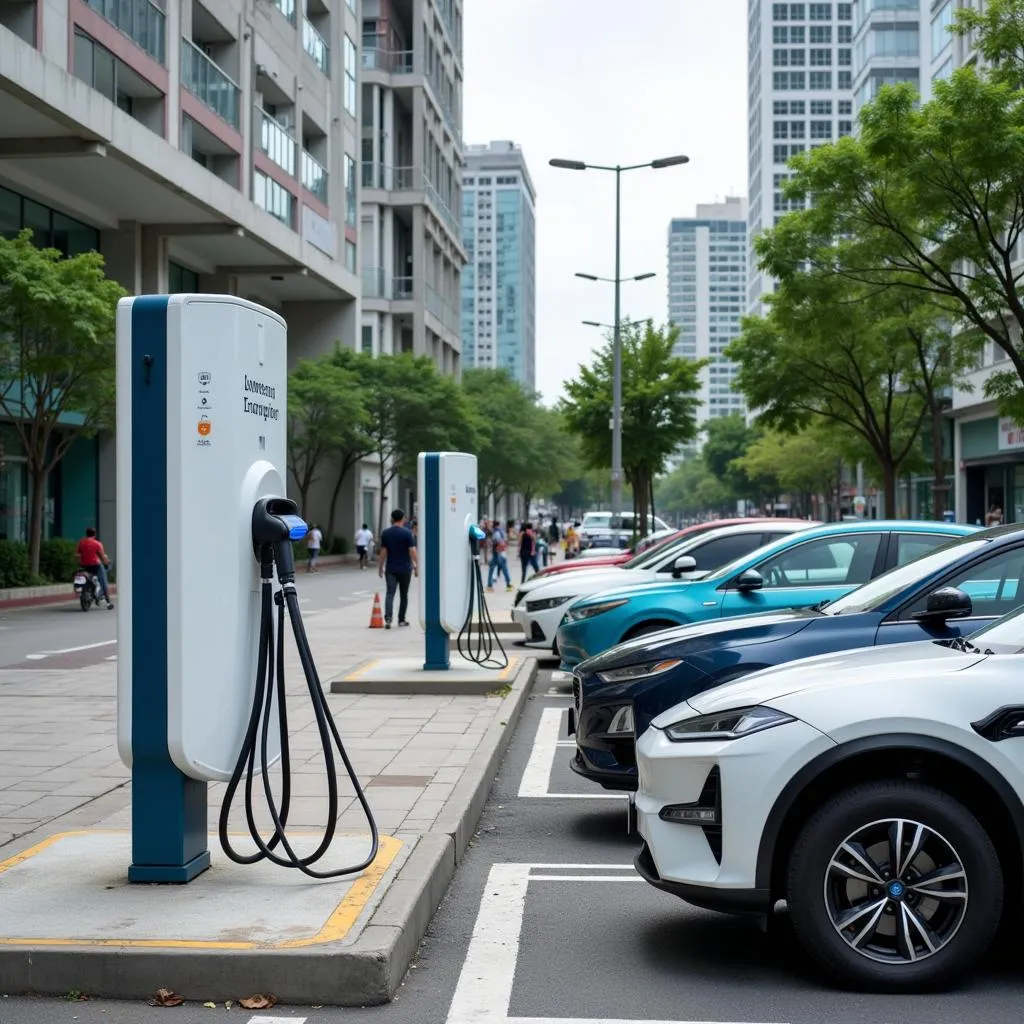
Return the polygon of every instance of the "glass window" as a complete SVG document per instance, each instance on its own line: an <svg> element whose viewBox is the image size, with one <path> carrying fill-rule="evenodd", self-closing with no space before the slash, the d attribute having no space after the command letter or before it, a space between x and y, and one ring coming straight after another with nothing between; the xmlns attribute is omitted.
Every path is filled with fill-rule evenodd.
<svg viewBox="0 0 1024 1024"><path fill-rule="evenodd" d="M814 21L831 21L832 17L831 3L812 3L808 5L809 7L809 20Z"/></svg>
<svg viewBox="0 0 1024 1024"><path fill-rule="evenodd" d="M1024 549L1015 547L1002 549L991 557L953 574L940 585L959 588L971 598L975 616L1001 616L1019 606L1021 602L1019 595L1024 594L1021 583L1024 572ZM905 609L900 617L907 618L926 607L927 593Z"/></svg>
<svg viewBox="0 0 1024 1024"><path fill-rule="evenodd" d="M357 54L355 44L346 33L344 40L344 103L346 111L353 116L357 114L357 93L356 74Z"/></svg>
<svg viewBox="0 0 1024 1024"><path fill-rule="evenodd" d="M837 27L837 42L842 45L849 45L852 41L852 27L848 25L841 25Z"/></svg>
<svg viewBox="0 0 1024 1024"><path fill-rule="evenodd" d="M168 289L171 294L195 294L199 292L199 276L196 272L172 261L168 261Z"/></svg>
<svg viewBox="0 0 1024 1024"><path fill-rule="evenodd" d="M805 5L802 3L797 3L793 4L790 4L790 20L795 21L799 21L805 19Z"/></svg>
<svg viewBox="0 0 1024 1024"><path fill-rule="evenodd" d="M346 269L353 273L356 273L357 253L357 249L356 244L350 240L345 240L345 261Z"/></svg>
<svg viewBox="0 0 1024 1024"><path fill-rule="evenodd" d="M14 238L22 228L21 196L7 189L0 187L0 236L7 238Z"/></svg>
<svg viewBox="0 0 1024 1024"><path fill-rule="evenodd" d="M759 531L746 534L739 534L717 538L696 546L686 553L696 559L698 571L711 571L753 552L763 545Z"/></svg>
<svg viewBox="0 0 1024 1024"><path fill-rule="evenodd" d="M356 183L355 179L356 171L355 161L349 154L344 155L344 181L346 205L346 223L352 226L356 226Z"/></svg>
<svg viewBox="0 0 1024 1024"><path fill-rule="evenodd" d="M361 349L364 354L372 355L373 351L373 329L372 325L362 325L361 330Z"/></svg>
<svg viewBox="0 0 1024 1024"><path fill-rule="evenodd" d="M822 26L816 25L810 27L809 41L812 45L825 44L830 44L832 40L831 33L831 26Z"/></svg>
<svg viewBox="0 0 1024 1024"><path fill-rule="evenodd" d="M866 582L872 578L882 533L871 533L850 536L823 538L807 542L772 557L755 567L763 577L765 590L790 587L858 585Z"/></svg>
<svg viewBox="0 0 1024 1024"><path fill-rule="evenodd" d="M803 26L792 26L790 29L790 43L802 45L805 43L805 37L806 31Z"/></svg>
<svg viewBox="0 0 1024 1024"><path fill-rule="evenodd" d="M949 538L942 535L912 534L899 534L895 536L896 546L896 566L901 566L929 553L938 547L948 542Z"/></svg>
<svg viewBox="0 0 1024 1024"><path fill-rule="evenodd" d="M842 90L848 90L852 88L852 72L848 70L842 70L837 72L837 89Z"/></svg>
<svg viewBox="0 0 1024 1024"><path fill-rule="evenodd" d="M823 71L815 71L809 73L809 89L824 91L831 90L832 77L831 72Z"/></svg>
<svg viewBox="0 0 1024 1024"><path fill-rule="evenodd" d="M932 58L934 59L940 56L952 42L952 37L950 33L953 17L953 7L952 0L946 0L946 2L933 18L931 22L932 52Z"/></svg>
<svg viewBox="0 0 1024 1024"><path fill-rule="evenodd" d="M73 73L77 78L91 86L94 78L93 59L93 41L83 33L75 30L73 57L74 62Z"/></svg>
<svg viewBox="0 0 1024 1024"><path fill-rule="evenodd" d="M788 20L788 4L778 3L774 4L772 9L773 13L773 20L778 21L784 21Z"/></svg>
<svg viewBox="0 0 1024 1024"><path fill-rule="evenodd" d="M23 227L32 229L33 233L32 241L36 246L47 247L52 244L51 221L52 211L47 207L26 198L23 204Z"/></svg>
<svg viewBox="0 0 1024 1024"><path fill-rule="evenodd" d="M113 102L116 98L116 77L115 60L112 54L94 43L94 75L92 85L94 89Z"/></svg>
<svg viewBox="0 0 1024 1024"><path fill-rule="evenodd" d="M99 232L95 229L74 219L54 211L52 226L52 245L59 250L66 256L74 256L91 251L99 251Z"/></svg>

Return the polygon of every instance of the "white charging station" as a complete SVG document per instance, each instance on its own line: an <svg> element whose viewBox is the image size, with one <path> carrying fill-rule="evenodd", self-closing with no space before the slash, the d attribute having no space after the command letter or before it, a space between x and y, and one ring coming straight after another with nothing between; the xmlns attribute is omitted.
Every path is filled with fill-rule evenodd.
<svg viewBox="0 0 1024 1024"><path fill-rule="evenodd" d="M122 299L117 310L118 632L118 749L123 762L133 769L133 878L142 881L188 881L167 868L168 855L154 835L148 854L139 849L147 841L136 833L159 831L154 821L161 815L180 816L183 832L200 829L198 803L202 802L202 845L206 844L205 795L189 797L187 780L222 781L231 777L246 730L253 699L258 640L260 575L251 537L253 506L261 496L286 496L287 325L273 312L234 296L165 295ZM267 761L279 757L281 737L271 734Z"/></svg>

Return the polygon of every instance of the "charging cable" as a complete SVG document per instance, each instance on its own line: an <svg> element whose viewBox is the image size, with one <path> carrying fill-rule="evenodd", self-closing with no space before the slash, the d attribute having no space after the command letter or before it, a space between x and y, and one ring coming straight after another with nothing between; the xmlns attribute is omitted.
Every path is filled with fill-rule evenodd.
<svg viewBox="0 0 1024 1024"><path fill-rule="evenodd" d="M457 639L457 651L465 659L486 668L502 670L508 667L509 662L486 603L480 560L480 543L486 534L474 524L469 527L469 544L472 563L468 612ZM475 613L479 611L479 624L475 625Z"/></svg>
<svg viewBox="0 0 1024 1024"><path fill-rule="evenodd" d="M295 869L312 878L329 879L362 871L375 861L378 850L378 828L330 711L305 632L294 581L295 574L292 542L303 538L309 528L297 514L296 503L284 498L263 498L254 507L252 521L253 542L261 567L261 614L256 682L251 714L239 757L226 790L219 820L219 837L226 856L237 864L252 864L266 859L278 866ZM315 716L326 766L328 790L328 812L323 838L315 850L304 858L296 853L286 834L292 791L291 763L287 716L284 658L285 618L287 611ZM335 747L351 782L371 830L370 853L358 864L329 871L311 869L327 852L337 831L339 812L338 776ZM250 834L258 851L247 856L232 849L227 827L235 795L244 778L244 810ZM260 752L262 787L273 825L273 835L265 842L256 823L253 802L256 751ZM281 747L281 794L279 803L274 797L268 764L269 739L275 699ZM280 589L273 593L273 573L275 562ZM278 610L275 646L274 604Z"/></svg>

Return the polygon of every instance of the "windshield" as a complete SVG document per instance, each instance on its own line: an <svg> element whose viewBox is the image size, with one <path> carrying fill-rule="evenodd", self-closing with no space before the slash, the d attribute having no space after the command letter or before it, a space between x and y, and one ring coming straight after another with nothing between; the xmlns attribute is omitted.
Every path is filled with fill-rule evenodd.
<svg viewBox="0 0 1024 1024"><path fill-rule="evenodd" d="M644 568L653 562L660 560L668 551L674 545L682 543L686 538L677 538L673 535L659 541L643 552L635 556L621 566L628 569Z"/></svg>
<svg viewBox="0 0 1024 1024"><path fill-rule="evenodd" d="M970 641L982 649L987 649L995 645L1005 645L1018 651L1024 647L1024 609L1017 609L1008 613L994 622L969 635Z"/></svg>
<svg viewBox="0 0 1024 1024"><path fill-rule="evenodd" d="M829 605L825 610L825 614L834 615L861 613L878 607L909 586L967 555L979 550L987 544L986 540L972 537L965 540L960 539L943 545L920 557L895 568L867 583Z"/></svg>
<svg viewBox="0 0 1024 1024"><path fill-rule="evenodd" d="M605 528L609 527L611 519L611 514L607 513L603 514L599 513L587 513L584 517L582 527L583 529L600 528Z"/></svg>

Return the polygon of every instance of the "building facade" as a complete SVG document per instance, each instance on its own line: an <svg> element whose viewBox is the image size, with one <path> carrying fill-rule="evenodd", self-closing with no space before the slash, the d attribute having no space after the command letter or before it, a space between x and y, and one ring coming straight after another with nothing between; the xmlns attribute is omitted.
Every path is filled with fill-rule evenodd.
<svg viewBox="0 0 1024 1024"><path fill-rule="evenodd" d="M794 155L853 132L853 5L847 2L774 3L763 0L750 0L748 11L748 244L792 207L781 191L788 175L787 162ZM764 313L763 295L772 292L772 281L759 270L751 247L749 255L747 310L754 314ZM867 0L879 4L889 0Z"/></svg>
<svg viewBox="0 0 1024 1024"><path fill-rule="evenodd" d="M465 365L505 369L532 392L536 381L535 212L535 190L521 148L508 140L467 147L463 182L463 240L470 262L463 271L461 302L461 334Z"/></svg>
<svg viewBox="0 0 1024 1024"><path fill-rule="evenodd" d="M236 294L275 308L288 320L291 360L359 342L358 104L359 0L334 3L242 0L70 0L65 7L32 0L0 6L0 228L7 235L30 226L37 242L73 252L96 247L106 259L108 273L132 294L188 290ZM114 478L111 440L77 442L53 480L47 500L47 533L75 536L86 522L97 522L107 544L114 543ZM0 536L23 538L28 497L22 453L7 427L0 490ZM347 519L357 514L355 493L346 496Z"/></svg>
<svg viewBox="0 0 1024 1024"><path fill-rule="evenodd" d="M409 352L433 358L441 372L458 375L461 367L460 321L461 275L466 259L461 230L462 124L462 0L362 0L361 224L363 297L360 342L363 351L379 354Z"/></svg>
<svg viewBox="0 0 1024 1024"><path fill-rule="evenodd" d="M710 363L701 373L701 422L717 417L745 411L744 399L732 387L737 367L723 355L725 348L740 332L741 317L745 311L747 284L747 204L744 198L728 197L723 203L697 204L695 218L673 218L668 227L668 319L681 330L676 354L699 360L710 359Z"/></svg>

